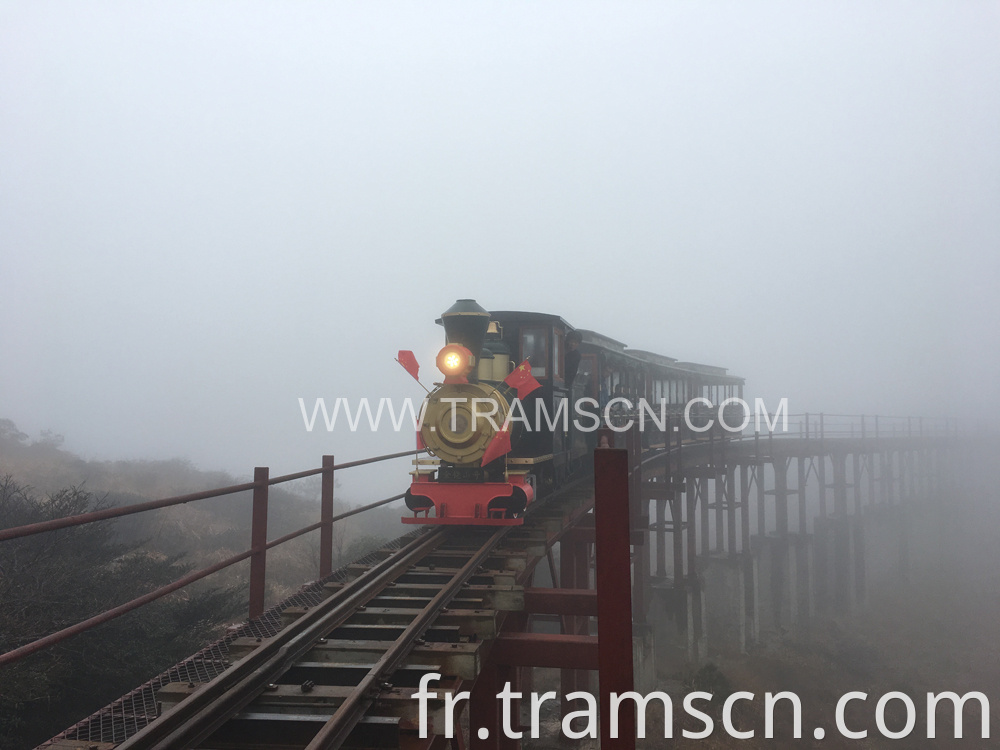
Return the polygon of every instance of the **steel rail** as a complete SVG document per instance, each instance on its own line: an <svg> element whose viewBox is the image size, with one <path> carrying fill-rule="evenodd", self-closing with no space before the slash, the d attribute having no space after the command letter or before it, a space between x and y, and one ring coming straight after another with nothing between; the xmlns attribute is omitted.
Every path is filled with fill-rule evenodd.
<svg viewBox="0 0 1000 750"><path fill-rule="evenodd" d="M118 750L173 750L195 746L206 739L232 716L253 700L272 682L305 654L319 638L323 638L354 614L357 608L376 596L391 582L440 545L446 535L446 529L438 528L417 538L349 583L341 590L314 608L225 671L118 746Z"/></svg>
<svg viewBox="0 0 1000 750"><path fill-rule="evenodd" d="M307 746L305 750L334 750L340 748L374 702L385 678L398 669L419 638L467 581L479 568L512 527L507 526L496 531L419 613L387 650Z"/></svg>

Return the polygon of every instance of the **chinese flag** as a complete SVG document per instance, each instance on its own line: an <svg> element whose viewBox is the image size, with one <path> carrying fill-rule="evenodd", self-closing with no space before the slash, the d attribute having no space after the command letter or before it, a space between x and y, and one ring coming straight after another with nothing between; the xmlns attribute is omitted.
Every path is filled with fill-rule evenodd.
<svg viewBox="0 0 1000 750"><path fill-rule="evenodd" d="M531 373L531 368L527 359L511 372L503 382L517 390L517 395L519 399L523 399L536 389L540 387L540 383L535 379Z"/></svg>
<svg viewBox="0 0 1000 750"><path fill-rule="evenodd" d="M481 466L485 466L498 458L505 455L511 451L511 438L509 428L508 429L497 432L487 448L481 462Z"/></svg>
<svg viewBox="0 0 1000 750"><path fill-rule="evenodd" d="M419 381L418 374L419 370L419 366L412 351L406 350L400 350L397 357L397 361L414 379Z"/></svg>

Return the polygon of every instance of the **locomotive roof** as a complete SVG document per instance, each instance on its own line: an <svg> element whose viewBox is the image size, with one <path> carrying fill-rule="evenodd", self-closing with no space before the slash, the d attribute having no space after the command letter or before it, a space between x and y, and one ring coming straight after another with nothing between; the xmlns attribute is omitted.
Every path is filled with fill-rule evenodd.
<svg viewBox="0 0 1000 750"><path fill-rule="evenodd" d="M637 357L659 365L670 366L677 362L676 358L669 357L655 353L642 350L628 349L629 353Z"/></svg>
<svg viewBox="0 0 1000 750"><path fill-rule="evenodd" d="M520 322L528 322L534 320L554 325L561 325L571 330L575 330L572 326L559 316L551 314L526 311L490 311L491 317L496 318L502 317Z"/></svg>
<svg viewBox="0 0 1000 750"><path fill-rule="evenodd" d="M690 362L682 362L674 358L643 350L630 349L622 342L605 335L589 329L575 328L558 315L525 311L491 311L491 317L521 324L539 323L549 325L559 325L569 330L575 330L581 334L583 343L601 348L618 357L638 363L649 364L672 373L681 375L696 376L701 380L711 384L740 385L746 382L744 378L729 374L727 368Z"/></svg>
<svg viewBox="0 0 1000 750"><path fill-rule="evenodd" d="M675 359L640 350L627 350L626 354L654 366L658 369L672 375L695 376L705 384L718 385L741 385L745 383L745 378L728 374L727 368L688 362L679 362Z"/></svg>
<svg viewBox="0 0 1000 750"><path fill-rule="evenodd" d="M623 353L626 351L626 344L594 331L586 329L577 329L581 335L584 343L595 345Z"/></svg>

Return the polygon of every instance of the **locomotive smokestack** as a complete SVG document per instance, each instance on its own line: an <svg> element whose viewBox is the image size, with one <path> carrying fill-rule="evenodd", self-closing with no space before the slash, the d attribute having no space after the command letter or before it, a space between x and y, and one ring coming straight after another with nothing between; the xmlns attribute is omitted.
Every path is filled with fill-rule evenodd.
<svg viewBox="0 0 1000 750"><path fill-rule="evenodd" d="M479 359L483 346L490 319L490 313L470 299L458 300L458 301L443 314L438 322L445 328L447 344L456 343L466 347L474 356L476 361L472 370L473 376L477 369Z"/></svg>

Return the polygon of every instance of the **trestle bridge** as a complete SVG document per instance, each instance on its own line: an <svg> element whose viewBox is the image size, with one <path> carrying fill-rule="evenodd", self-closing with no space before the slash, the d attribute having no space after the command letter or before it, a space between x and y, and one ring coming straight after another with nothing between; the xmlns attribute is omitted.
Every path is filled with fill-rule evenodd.
<svg viewBox="0 0 1000 750"><path fill-rule="evenodd" d="M906 575L911 551L929 538L942 514L956 512L955 482L985 440L956 431L953 424L907 418L792 416L789 432L681 441L667 428L665 442L648 446L635 428L618 435L618 448L595 450L594 472L530 508L523 526L488 529L432 528L412 533L343 569L332 569L333 525L347 516L400 501L402 494L334 516L334 474L362 464L416 457L412 451L338 465L327 455L318 468L278 477L258 467L253 482L0 531L0 543L85 523L236 493L249 493L253 523L249 549L133 601L0 656L0 666L53 645L235 564L250 560L249 620L236 630L43 745L56 749L434 747L512 748L521 743L504 735L496 696L506 683L530 692L536 667L560 668L562 696L577 690L600 692L603 706L612 691L653 689L658 674L722 651L749 651L769 633L808 628L815 613L843 612L863 602L873 580ZM264 606L267 551L315 530L321 536L318 580L270 610ZM319 521L278 539L267 539L268 487L314 475L323 477ZM439 673L429 711L427 737L421 737L416 691L422 674ZM445 738L446 711L455 715L457 732ZM622 717L621 734L629 736L628 717ZM448 705L465 690L470 699Z"/></svg>

